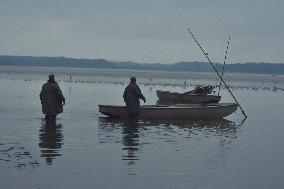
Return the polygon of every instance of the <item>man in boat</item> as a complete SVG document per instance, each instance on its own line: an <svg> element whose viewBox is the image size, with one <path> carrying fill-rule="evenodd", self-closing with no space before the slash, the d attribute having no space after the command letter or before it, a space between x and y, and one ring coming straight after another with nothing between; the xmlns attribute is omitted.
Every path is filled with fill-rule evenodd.
<svg viewBox="0 0 284 189"><path fill-rule="evenodd" d="M146 100L141 91L139 87L136 83L136 79L135 77L131 77L130 82L130 84L125 88L123 96L127 111L129 117L136 117L139 115L140 107L140 100L141 98L144 102L145 104Z"/></svg>
<svg viewBox="0 0 284 189"><path fill-rule="evenodd" d="M63 112L63 105L65 105L65 99L60 88L58 84L55 80L55 76L52 74L51 74L47 77L49 77L48 81L44 84L43 83L42 89L39 96L40 96L40 98L42 106L42 111L44 115L45 113L45 119L55 119L57 115Z"/></svg>

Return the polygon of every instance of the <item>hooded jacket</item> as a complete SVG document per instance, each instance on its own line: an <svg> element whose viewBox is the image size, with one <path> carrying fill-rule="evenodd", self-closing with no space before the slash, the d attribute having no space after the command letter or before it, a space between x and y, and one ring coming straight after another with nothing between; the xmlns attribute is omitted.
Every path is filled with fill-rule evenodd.
<svg viewBox="0 0 284 189"><path fill-rule="evenodd" d="M50 115L55 115L59 114L63 112L63 107L62 102L65 103L65 99L59 86L55 81L50 81L50 80L44 84L40 93L40 98L42 106L42 110L43 114Z"/></svg>

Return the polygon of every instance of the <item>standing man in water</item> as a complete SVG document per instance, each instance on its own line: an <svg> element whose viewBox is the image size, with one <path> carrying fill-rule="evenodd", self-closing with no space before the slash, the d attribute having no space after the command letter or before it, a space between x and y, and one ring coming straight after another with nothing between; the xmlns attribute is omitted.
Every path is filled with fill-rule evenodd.
<svg viewBox="0 0 284 189"><path fill-rule="evenodd" d="M55 119L57 115L63 112L63 105L65 105L65 99L60 88L58 84L55 80L55 76L52 74L51 74L47 77L49 77L48 81L44 84L43 83L42 89L39 96L40 96L40 98L42 106L42 111L44 115L45 113L45 118L46 120L51 119Z"/></svg>
<svg viewBox="0 0 284 189"><path fill-rule="evenodd" d="M139 87L136 83L136 79L135 77L131 77L130 82L130 84L125 88L123 96L124 100L124 101L126 104L126 108L128 115L128 117L132 118L134 117L138 117L140 110L140 100L138 99L142 99L144 102L145 104L146 100L141 91Z"/></svg>

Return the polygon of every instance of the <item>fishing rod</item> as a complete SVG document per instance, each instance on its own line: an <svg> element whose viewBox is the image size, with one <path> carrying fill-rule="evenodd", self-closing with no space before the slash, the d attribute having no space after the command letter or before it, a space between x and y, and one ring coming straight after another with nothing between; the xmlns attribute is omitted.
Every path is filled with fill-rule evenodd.
<svg viewBox="0 0 284 189"><path fill-rule="evenodd" d="M230 42L230 37L229 37L226 49L224 61L223 65L222 70L221 76L223 77L224 73L224 69L226 61L228 49ZM218 92L218 97L219 95L220 90L222 83L222 81L220 81Z"/></svg>
<svg viewBox="0 0 284 189"><path fill-rule="evenodd" d="M201 50L211 65L215 72L216 72L220 79L223 83L231 95L234 99L236 103L237 103L240 108L242 112L246 119L247 117L247 116L242 108L233 94L225 82L222 77L217 70L214 65L209 58L207 53L204 51L202 47L197 40L189 28L187 28L187 30L191 35L194 40Z"/></svg>

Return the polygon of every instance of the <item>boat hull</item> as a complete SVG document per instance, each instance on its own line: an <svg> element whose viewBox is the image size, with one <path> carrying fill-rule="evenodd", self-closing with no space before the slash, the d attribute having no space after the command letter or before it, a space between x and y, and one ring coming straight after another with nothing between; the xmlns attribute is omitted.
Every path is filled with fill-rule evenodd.
<svg viewBox="0 0 284 189"><path fill-rule="evenodd" d="M158 104L172 104L179 103L194 104L213 103L217 103L220 101L221 97L222 96L212 95L203 95L199 94L181 93L175 93L168 91L157 90L156 93L159 99Z"/></svg>
<svg viewBox="0 0 284 189"><path fill-rule="evenodd" d="M139 116L139 118L144 119L202 119L221 118L225 117L235 112L238 106L236 103L217 103L215 104L214 103L210 104L202 105L198 104L194 104L160 105L149 105L141 106ZM126 107L124 106L100 105L99 106L99 112L109 117L126 118L127 114Z"/></svg>

